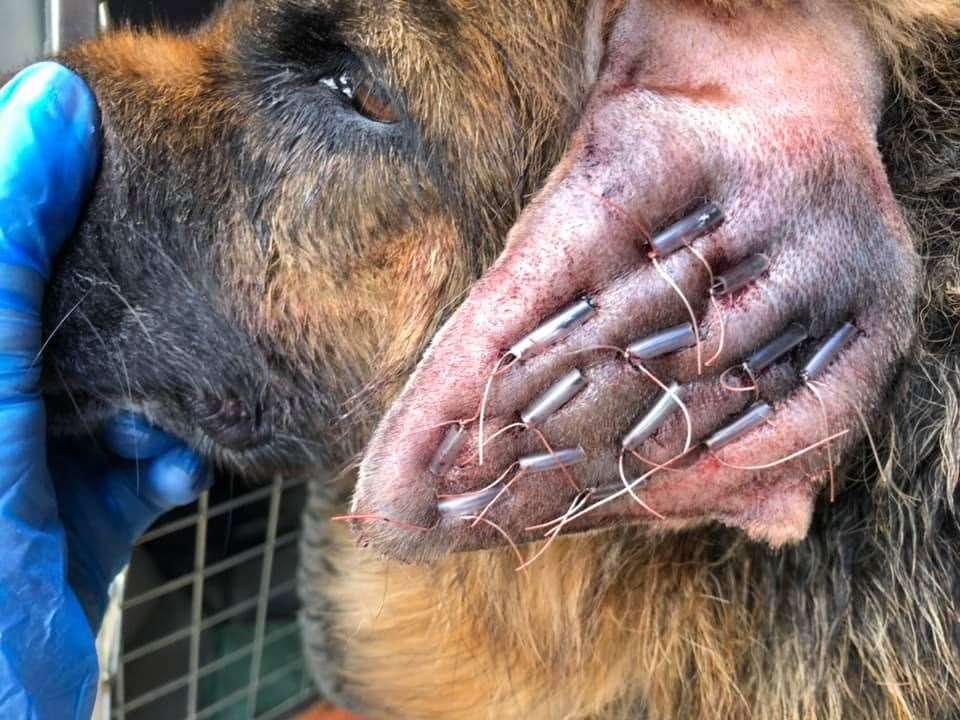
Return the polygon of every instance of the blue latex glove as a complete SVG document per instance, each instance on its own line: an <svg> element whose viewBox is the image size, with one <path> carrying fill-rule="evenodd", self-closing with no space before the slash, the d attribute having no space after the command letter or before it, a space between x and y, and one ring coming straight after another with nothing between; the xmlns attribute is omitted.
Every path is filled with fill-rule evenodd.
<svg viewBox="0 0 960 720"><path fill-rule="evenodd" d="M93 449L61 448L47 456L45 408L38 387L40 370L35 361L41 342L41 303L53 256L73 228L97 168L99 149L98 111L91 93L78 77L58 64L42 63L22 72L0 91L0 549L0 718L65 720L90 718L99 678L93 637L105 610L107 585L128 560L133 542L163 511L193 498L207 486L210 475L195 455L134 417L120 417L108 430L102 444L119 456L108 456Z"/></svg>

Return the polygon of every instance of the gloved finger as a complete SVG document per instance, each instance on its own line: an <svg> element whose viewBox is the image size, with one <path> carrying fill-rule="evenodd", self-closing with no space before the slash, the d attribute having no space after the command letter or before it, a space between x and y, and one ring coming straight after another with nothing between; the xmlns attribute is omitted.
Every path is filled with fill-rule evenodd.
<svg viewBox="0 0 960 720"><path fill-rule="evenodd" d="M42 327L40 312L45 280L49 277L51 258L74 226L98 163L98 114L93 96L79 77L55 63L42 63L22 71L0 91L0 400L35 400L39 371L37 356L40 350ZM4 427L20 432L19 427L5 422ZM0 432L0 442L7 434Z"/></svg>
<svg viewBox="0 0 960 720"><path fill-rule="evenodd" d="M213 484L214 477L211 469L201 457L187 447L181 445L175 447L153 461L147 469L145 477L140 480L140 494L152 507L155 511L153 515L145 514L138 519L132 512L127 518L134 530L138 520L142 528L138 536L162 513L195 500ZM128 484L135 479L128 472L126 480Z"/></svg>
<svg viewBox="0 0 960 720"><path fill-rule="evenodd" d="M177 439L150 425L144 417L133 413L121 413L107 423L103 431L103 439L108 450L119 457L134 461L154 459L172 449L179 444Z"/></svg>
<svg viewBox="0 0 960 720"><path fill-rule="evenodd" d="M65 533L59 522L57 501L46 464L44 408L36 388L39 372L35 359L40 347L43 282L49 274L50 258L73 227L96 166L96 109L89 92L78 78L59 66L47 64L26 70L0 92L0 545L3 549L0 570L0 717L90 717L98 678L94 639L80 604L67 583Z"/></svg>
<svg viewBox="0 0 960 720"><path fill-rule="evenodd" d="M198 455L182 446L176 446L149 463L119 462L115 467L105 470L100 466L80 467L91 460L71 459L74 473L58 472L55 458L54 469L62 521L67 532L69 551L69 578L94 628L99 626L105 606L109 583L129 561L132 545L162 514L176 506L192 501L211 485L213 477L211 471Z"/></svg>
<svg viewBox="0 0 960 720"><path fill-rule="evenodd" d="M0 92L0 250L0 261L32 269L44 279L49 277L51 259L74 227L99 161L99 115L93 95L78 75L56 63L44 62L29 67L18 74Z"/></svg>
<svg viewBox="0 0 960 720"><path fill-rule="evenodd" d="M212 485L213 474L207 464L194 452L179 444L148 463L123 461L100 475L100 480L79 481L75 478L72 484L87 485L93 494L88 499L87 515L107 524L113 543L129 547L165 512L194 500ZM70 493L70 488L64 487L58 493L62 507L66 507L64 492Z"/></svg>

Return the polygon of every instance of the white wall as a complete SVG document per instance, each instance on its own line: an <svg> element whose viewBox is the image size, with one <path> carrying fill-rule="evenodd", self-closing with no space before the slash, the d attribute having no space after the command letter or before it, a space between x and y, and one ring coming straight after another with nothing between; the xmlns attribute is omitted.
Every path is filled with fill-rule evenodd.
<svg viewBox="0 0 960 720"><path fill-rule="evenodd" d="M38 58L43 54L44 22L44 0L0 0L0 72L8 71Z"/></svg>

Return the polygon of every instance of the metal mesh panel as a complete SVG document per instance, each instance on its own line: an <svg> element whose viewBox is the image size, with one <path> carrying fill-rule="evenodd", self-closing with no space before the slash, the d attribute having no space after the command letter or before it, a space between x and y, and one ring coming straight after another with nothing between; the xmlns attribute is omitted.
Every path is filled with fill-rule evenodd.
<svg viewBox="0 0 960 720"><path fill-rule="evenodd" d="M295 586L301 511L304 505L305 482L278 478L267 486L249 487L239 495L230 483L221 482L194 505L163 518L137 545L119 605L121 625L110 673L111 705L109 717L115 720L143 720L187 718L194 720L269 720L287 717L317 698L300 645Z"/></svg>

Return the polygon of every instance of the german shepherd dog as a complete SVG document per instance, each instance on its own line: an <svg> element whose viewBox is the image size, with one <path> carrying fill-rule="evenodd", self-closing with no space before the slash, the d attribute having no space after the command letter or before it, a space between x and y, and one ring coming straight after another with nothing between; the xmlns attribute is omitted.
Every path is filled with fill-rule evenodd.
<svg viewBox="0 0 960 720"><path fill-rule="evenodd" d="M45 311L53 336L45 368L52 422L59 433L92 426L122 406L140 411L219 462L254 478L277 472L315 474L300 571L304 635L318 681L330 697L369 716L391 718L960 718L960 543L953 497L960 471L960 360L955 339L960 303L960 5L954 0L235 0L204 29L187 37L117 31L60 57L90 83L101 105L105 153L93 200L59 265Z"/></svg>

